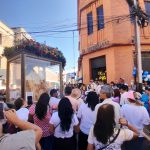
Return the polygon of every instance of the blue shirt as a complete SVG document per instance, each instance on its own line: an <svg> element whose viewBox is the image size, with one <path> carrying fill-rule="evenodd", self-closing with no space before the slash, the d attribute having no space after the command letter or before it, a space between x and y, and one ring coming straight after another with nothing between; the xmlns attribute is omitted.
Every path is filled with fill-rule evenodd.
<svg viewBox="0 0 150 150"><path fill-rule="evenodd" d="M145 93L143 94L142 95L141 100L144 104L145 107L148 111L149 106L148 101L149 103L149 96Z"/></svg>

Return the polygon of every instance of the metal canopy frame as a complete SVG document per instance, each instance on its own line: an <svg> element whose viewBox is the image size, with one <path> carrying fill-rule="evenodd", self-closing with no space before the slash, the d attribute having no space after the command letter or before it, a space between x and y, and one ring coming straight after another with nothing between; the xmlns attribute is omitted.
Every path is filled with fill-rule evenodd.
<svg viewBox="0 0 150 150"><path fill-rule="evenodd" d="M7 71L6 75L7 79L6 84L6 92L7 90L6 94L7 92L6 96L8 101L10 101L10 91L9 87L10 79L10 66L11 62L12 62L17 59L20 58L21 60L21 97L25 99L26 85L26 80L25 73L26 75L25 64L26 64L25 59L27 57L31 58L45 61L50 62L51 62L55 63L59 65L60 79L60 92L63 92L63 82L62 73L63 71L62 66L62 62L56 61L49 59L41 57L40 57L30 54L23 52L19 52L18 54L10 58L8 58L7 63Z"/></svg>

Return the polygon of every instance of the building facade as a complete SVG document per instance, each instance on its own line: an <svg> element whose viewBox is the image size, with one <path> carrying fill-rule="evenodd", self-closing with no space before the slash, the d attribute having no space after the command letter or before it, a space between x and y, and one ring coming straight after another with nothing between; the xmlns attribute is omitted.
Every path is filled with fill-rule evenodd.
<svg viewBox="0 0 150 150"><path fill-rule="evenodd" d="M14 35L15 41L14 41L16 45L18 43L19 45L18 41L19 42L23 40L32 39L31 35L27 33L27 32L24 28L20 27L13 27L15 28L10 28L14 31Z"/></svg>
<svg viewBox="0 0 150 150"><path fill-rule="evenodd" d="M83 83L88 84L91 79L96 80L101 80L99 79L105 80L106 77L107 82L115 81L119 79L120 77L125 79L127 83L130 83L133 78L132 73L134 66L136 66L136 53L134 45L134 24L131 15L130 9L126 1L118 0L88 0L84 1L82 0L78 0L78 20L79 36L80 38L79 43L79 47L80 55L78 63L79 77L83 77ZM150 71L150 26L141 29L141 46L142 54L143 70ZM143 10L150 14L150 1L139 0L140 5Z"/></svg>
<svg viewBox="0 0 150 150"><path fill-rule="evenodd" d="M5 89L6 87L6 73L7 63L7 59L2 55L5 47L11 47L15 45L13 44L18 44L16 43L22 40L31 39L33 38L28 34L24 28L16 27L18 28L11 28L9 27L1 21L0 22L0 89Z"/></svg>
<svg viewBox="0 0 150 150"><path fill-rule="evenodd" d="M11 29L6 25L2 22L0 20L0 89L5 89L6 83L6 68L7 60L6 58L2 56L4 48L6 47L10 47L14 45L14 33L12 29Z"/></svg>
<svg viewBox="0 0 150 150"><path fill-rule="evenodd" d="M63 73L63 81L65 84L69 84L70 83L71 84L75 84L76 83L76 79L77 69L78 71L77 67L73 68L75 67L72 68L68 70L64 70Z"/></svg>

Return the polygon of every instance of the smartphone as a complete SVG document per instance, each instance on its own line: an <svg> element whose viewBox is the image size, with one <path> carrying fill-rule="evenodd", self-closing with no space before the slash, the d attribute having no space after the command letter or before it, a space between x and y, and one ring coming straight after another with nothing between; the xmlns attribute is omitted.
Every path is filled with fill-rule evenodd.
<svg viewBox="0 0 150 150"><path fill-rule="evenodd" d="M30 101L32 101L32 96L27 96L27 100Z"/></svg>
<svg viewBox="0 0 150 150"><path fill-rule="evenodd" d="M4 119L4 112L3 103L0 103L0 120Z"/></svg>
<svg viewBox="0 0 150 150"><path fill-rule="evenodd" d="M32 105L33 103L32 96L27 96L27 103L28 105Z"/></svg>

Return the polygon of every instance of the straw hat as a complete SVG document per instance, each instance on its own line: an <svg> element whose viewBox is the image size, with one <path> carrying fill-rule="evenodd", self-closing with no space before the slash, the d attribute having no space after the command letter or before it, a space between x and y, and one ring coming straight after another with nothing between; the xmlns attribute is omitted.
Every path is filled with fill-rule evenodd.
<svg viewBox="0 0 150 150"><path fill-rule="evenodd" d="M79 99L81 96L81 90L77 88L76 88L72 90L71 97L76 98L74 99Z"/></svg>

